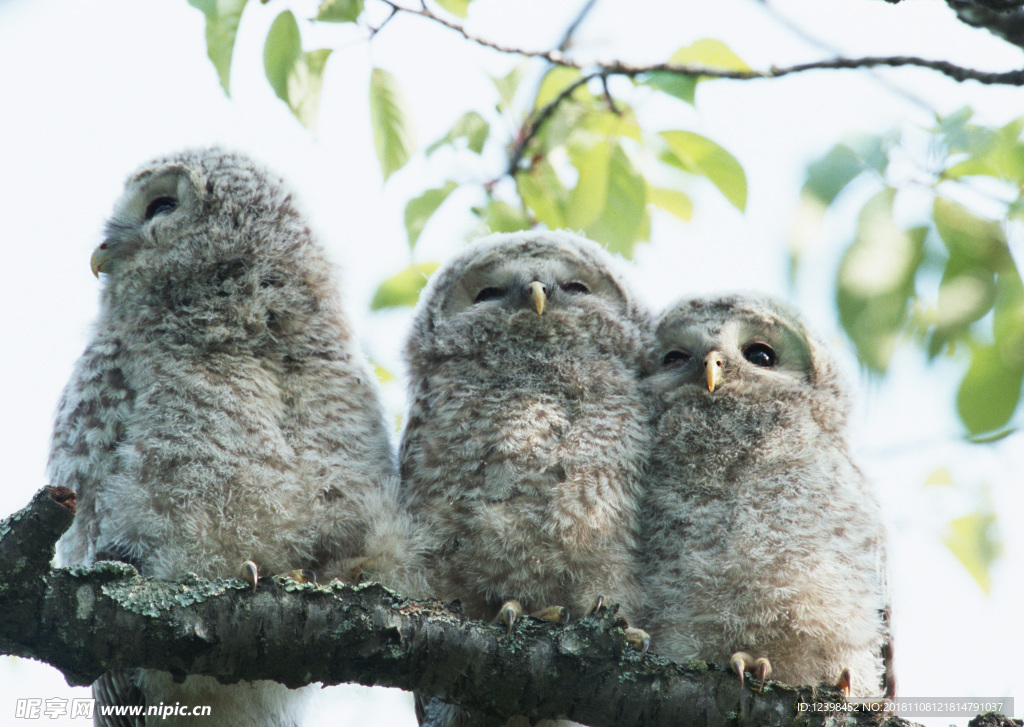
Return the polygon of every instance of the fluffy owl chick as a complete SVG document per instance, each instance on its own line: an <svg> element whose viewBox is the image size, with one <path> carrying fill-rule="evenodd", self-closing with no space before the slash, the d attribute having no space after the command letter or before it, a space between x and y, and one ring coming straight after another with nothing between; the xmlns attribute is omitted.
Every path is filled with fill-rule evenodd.
<svg viewBox="0 0 1024 727"><path fill-rule="evenodd" d="M637 507L650 433L639 383L650 319L599 245L568 233L536 231L492 236L473 244L437 271L423 293L406 349L411 385L411 406L400 449L400 469L404 500L434 538L426 564L434 596L460 600L471 618L492 619L501 609L510 620L519 605L527 613L561 605L574 617L585 615L599 595L620 604L625 617L633 619L639 602L633 554L638 530Z"/></svg>
<svg viewBox="0 0 1024 727"><path fill-rule="evenodd" d="M655 410L655 432L643 512L645 625L651 633L653 650L678 660L700 659L725 664L791 684L840 683L852 676L852 694L869 697L894 692L885 569L884 534L878 501L851 458L845 432L849 401L835 366L822 345L792 313L768 299L732 296L684 301L668 309L658 321L652 365L655 371L645 382Z"/></svg>
<svg viewBox="0 0 1024 727"><path fill-rule="evenodd" d="M79 514L58 547L63 564L88 564L107 558L132 563L145 575L172 580L191 572L207 577L235 577L242 561L251 560L268 575L307 566L329 577L366 551L365 503L381 501L378 491L395 474L388 434L375 383L356 346L338 300L331 267L283 182L245 157L213 148L186 151L150 162L131 175L91 261L93 272L106 275L95 334L76 366L59 406L49 466L51 483L76 489ZM270 682L224 686L207 677L190 677L180 685L161 672L141 670L105 676L96 686L97 697L108 703L141 698L148 703L210 705L217 725L292 725L294 692Z"/></svg>

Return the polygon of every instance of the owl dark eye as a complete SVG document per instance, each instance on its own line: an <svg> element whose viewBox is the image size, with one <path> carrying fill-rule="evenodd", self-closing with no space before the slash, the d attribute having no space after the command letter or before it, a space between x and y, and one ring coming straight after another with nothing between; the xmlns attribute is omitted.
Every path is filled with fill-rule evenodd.
<svg viewBox="0 0 1024 727"><path fill-rule="evenodd" d="M485 287L479 291L474 299L474 303L479 303L487 301L494 300L501 298L505 295L505 289L500 287Z"/></svg>
<svg viewBox="0 0 1024 727"><path fill-rule="evenodd" d="M743 354L746 359L752 363L760 367L769 368L773 367L777 361L777 356L774 350L767 344L758 342L750 344L743 350Z"/></svg>
<svg viewBox="0 0 1024 727"><path fill-rule="evenodd" d="M149 220L162 213L173 211L178 205L177 200L171 197L158 197L150 202L145 211L144 219Z"/></svg>
<svg viewBox="0 0 1024 727"><path fill-rule="evenodd" d="M672 350L666 354L663 360L663 365L667 367L672 367L681 365L687 362L691 357L691 353L681 350Z"/></svg>
<svg viewBox="0 0 1024 727"><path fill-rule="evenodd" d="M589 294L590 290L588 286L582 282L578 281L568 281L560 284L560 287L566 292L574 294Z"/></svg>

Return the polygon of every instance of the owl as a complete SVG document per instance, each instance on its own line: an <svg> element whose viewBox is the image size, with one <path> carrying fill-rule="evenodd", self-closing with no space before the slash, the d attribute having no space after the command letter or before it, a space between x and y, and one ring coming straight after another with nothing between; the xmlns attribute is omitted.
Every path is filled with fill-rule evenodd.
<svg viewBox="0 0 1024 727"><path fill-rule="evenodd" d="M95 333L77 364L59 405L48 469L51 482L77 491L78 515L57 548L64 565L117 559L135 565L141 574L171 580L193 572L207 578L235 576L246 560L255 587L257 575L312 567L324 577L341 574L351 560L367 558L368 522L379 514L364 510L386 501L396 469L376 383L358 349L338 299L332 268L283 181L241 155L213 148L185 151L149 162L130 176L91 260L92 271L105 276ZM210 677L192 676L177 685L169 674L148 670L107 673L93 688L100 703L210 705L217 725L294 725L298 693L269 681L222 686Z"/></svg>
<svg viewBox="0 0 1024 727"><path fill-rule="evenodd" d="M654 435L642 514L644 615L654 651L677 660L697 659L731 665L743 679L743 671L795 685L829 682L858 697L894 696L883 527L878 500L852 459L846 437L848 396L829 353L792 312L766 298L730 296L683 301L669 308L657 322L650 375L643 384L652 402Z"/></svg>
<svg viewBox="0 0 1024 727"><path fill-rule="evenodd" d="M618 603L625 618L633 618L641 601L636 581L637 510L650 435L640 383L651 319L599 245L566 232L535 231L494 235L471 245L436 273L423 292L406 347L411 402L399 454L403 502L432 536L425 561L433 595L460 601L468 617L512 623L523 611L556 620L585 615L603 600Z"/></svg>

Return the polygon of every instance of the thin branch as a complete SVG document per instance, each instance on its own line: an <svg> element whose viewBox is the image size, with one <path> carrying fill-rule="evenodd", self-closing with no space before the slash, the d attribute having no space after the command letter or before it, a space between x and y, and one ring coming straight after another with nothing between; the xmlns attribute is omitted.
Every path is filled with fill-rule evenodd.
<svg viewBox="0 0 1024 727"><path fill-rule="evenodd" d="M574 36L576 32L596 5L597 0L588 0L581 9L574 20L570 23L557 47L559 51L564 52L570 48Z"/></svg>
<svg viewBox="0 0 1024 727"><path fill-rule="evenodd" d="M602 75L621 75L632 77L658 71L685 75L738 80L771 79L814 70L857 69L883 67L919 67L934 70L958 81L974 80L984 84L1024 85L1024 70L992 72L963 67L946 61L925 59L913 56L887 56L852 58L838 58L782 67L774 66L767 70L736 71L685 64L669 64L636 65L618 61L585 64L567 57L559 50L531 50L504 45L471 34L461 25L435 14L427 8L415 9L402 6L390 0L381 0L396 11L418 15L440 24L458 33L471 42L503 53L547 60L551 63L581 70L596 68L590 78Z"/></svg>
<svg viewBox="0 0 1024 727"><path fill-rule="evenodd" d="M585 85L595 77L601 77L600 72L583 76L568 86L533 117L526 120L513 147L505 174L514 178L517 173L524 154L528 146L548 120L562 103L566 101L578 88Z"/></svg>
<svg viewBox="0 0 1024 727"><path fill-rule="evenodd" d="M205 580L194 576L175 583L139 577L134 568L122 563L102 563L93 568L49 569L45 564L57 539L73 517L43 489L25 509L0 524L0 652L43 660L61 670L71 684L88 684L106 670L141 667L164 670L176 675L205 674L224 681L271 679L293 687L318 682L393 686L459 703L483 721L501 723L513 715L541 718L565 718L599 727L792 724L840 727L867 725L905 726L909 723L871 711L826 711L823 706L840 700L835 690L788 687L769 682L762 693L741 685L732 673L699 663L683 666L635 651L626 644L622 621L611 614L585 618L565 627L523 619L508 635L502 627L471 621L436 602L407 600L376 584L353 587L335 582L325 587L276 579L261 583L257 591L238 579Z"/></svg>

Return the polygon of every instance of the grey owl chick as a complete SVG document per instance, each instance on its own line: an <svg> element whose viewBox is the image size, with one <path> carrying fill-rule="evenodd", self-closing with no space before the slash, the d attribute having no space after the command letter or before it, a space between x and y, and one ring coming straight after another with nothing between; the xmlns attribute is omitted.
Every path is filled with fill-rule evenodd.
<svg viewBox="0 0 1024 727"><path fill-rule="evenodd" d="M92 257L93 272L106 274L94 336L76 366L58 410L49 464L50 482L76 490L79 513L58 547L63 564L90 564L99 560L124 560L146 575L172 580L192 572L204 577L233 577L247 559L267 574L314 567L322 578L340 574L349 559L366 557L368 507L387 501L387 481L395 476L389 436L375 382L354 341L338 299L331 266L283 182L242 155L202 148L155 159L132 174ZM270 681L223 686L210 677L192 676L176 685L169 674L150 670L108 673L93 686L100 703L210 705L217 725L294 725L298 693Z"/></svg>
<svg viewBox="0 0 1024 727"><path fill-rule="evenodd" d="M495 235L474 243L437 271L423 293L406 348L411 387L411 405L400 448L401 487L405 503L433 537L425 568L434 596L460 600L468 617L492 620L500 611L511 623L520 608L527 613L562 606L574 617L584 615L600 596L620 604L623 615L632 620L639 604L634 556L638 530L637 509L649 438L645 406L640 387L644 349L650 334L649 316L611 266L610 257L595 243L564 232L537 231Z"/></svg>
<svg viewBox="0 0 1024 727"><path fill-rule="evenodd" d="M697 659L731 665L742 676L744 669L794 685L834 683L860 697L894 696L883 527L877 498L852 460L845 434L849 401L836 367L823 346L792 313L768 299L734 296L683 301L668 309L657 322L652 375L645 382L655 410L655 433L643 512L645 620L655 651L680 661Z"/></svg>

